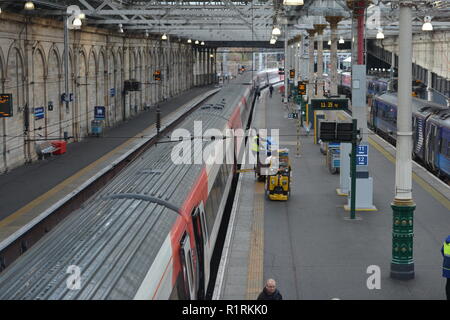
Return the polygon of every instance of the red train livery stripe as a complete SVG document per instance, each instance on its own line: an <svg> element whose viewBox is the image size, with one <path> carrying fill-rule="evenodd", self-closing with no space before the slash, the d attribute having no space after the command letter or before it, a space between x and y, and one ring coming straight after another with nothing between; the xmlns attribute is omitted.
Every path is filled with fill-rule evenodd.
<svg viewBox="0 0 450 320"><path fill-rule="evenodd" d="M190 238L190 244L192 249L195 248L195 240L193 236L193 229L191 215L192 211L197 207L202 199L205 204L208 196L208 179L205 166L203 167L197 180L184 202L180 210L180 215L175 222L171 232L171 240L173 260L173 269L172 284L175 285L178 274L181 272L181 266L179 250L180 246L180 240L185 230L187 230ZM197 263L196 258L196 254L192 253L194 265L194 269Z"/></svg>

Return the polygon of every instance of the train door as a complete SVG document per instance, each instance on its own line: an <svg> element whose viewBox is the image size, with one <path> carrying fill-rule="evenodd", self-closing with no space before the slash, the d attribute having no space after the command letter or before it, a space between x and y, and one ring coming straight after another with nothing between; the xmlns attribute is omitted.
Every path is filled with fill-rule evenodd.
<svg viewBox="0 0 450 320"><path fill-rule="evenodd" d="M181 266L183 275L185 294L186 299L190 300L194 300L196 297L195 292L196 294L195 281L195 275L193 265L192 254L190 244L190 239L189 235L185 232L180 242L180 254Z"/></svg>
<svg viewBox="0 0 450 320"><path fill-rule="evenodd" d="M197 296L198 299L204 299L206 291L206 287L209 273L209 267L207 254L206 249L206 245L208 238L205 215L204 207L202 202L193 212L192 217L197 257L197 289L198 287Z"/></svg>
<svg viewBox="0 0 450 320"><path fill-rule="evenodd" d="M433 170L435 170L435 163L436 143L437 127L435 124L431 123L428 131L426 141L427 139L426 158L426 162L430 167Z"/></svg>

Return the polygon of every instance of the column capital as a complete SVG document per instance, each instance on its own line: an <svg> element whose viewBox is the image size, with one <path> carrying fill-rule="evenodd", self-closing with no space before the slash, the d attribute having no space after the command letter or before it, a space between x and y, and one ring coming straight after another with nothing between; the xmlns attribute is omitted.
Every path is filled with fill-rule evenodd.
<svg viewBox="0 0 450 320"><path fill-rule="evenodd" d="M327 24L314 24L315 31L319 34L317 35L322 35L324 30L327 26Z"/></svg>
<svg viewBox="0 0 450 320"><path fill-rule="evenodd" d="M338 24L343 18L342 16L327 16L325 17L326 21L330 24L330 29L336 29Z"/></svg>
<svg viewBox="0 0 450 320"><path fill-rule="evenodd" d="M305 30L307 31L310 37L314 37L314 36L316 32L316 30L314 29L309 29Z"/></svg>
<svg viewBox="0 0 450 320"><path fill-rule="evenodd" d="M356 11L367 8L369 4L369 0L346 0L347 5L349 9Z"/></svg>

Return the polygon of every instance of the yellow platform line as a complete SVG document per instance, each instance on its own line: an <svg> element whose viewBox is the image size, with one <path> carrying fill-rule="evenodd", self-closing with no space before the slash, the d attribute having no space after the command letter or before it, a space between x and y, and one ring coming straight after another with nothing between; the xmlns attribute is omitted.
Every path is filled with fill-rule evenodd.
<svg viewBox="0 0 450 320"><path fill-rule="evenodd" d="M413 180L418 184L445 207L450 211L450 200L448 199L422 178L413 172L412 175ZM373 139L369 136L369 143L373 146L387 158L391 162L395 165L396 159Z"/></svg>
<svg viewBox="0 0 450 320"><path fill-rule="evenodd" d="M250 248L248 262L247 290L246 299L249 300L255 300L262 289L264 283L263 274L264 248L264 183L260 182L256 182L253 205L253 218L251 232Z"/></svg>

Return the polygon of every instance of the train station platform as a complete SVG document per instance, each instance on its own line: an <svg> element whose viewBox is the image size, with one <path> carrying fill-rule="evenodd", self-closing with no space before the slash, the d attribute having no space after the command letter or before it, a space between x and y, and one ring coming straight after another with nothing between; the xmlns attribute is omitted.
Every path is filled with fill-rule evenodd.
<svg viewBox="0 0 450 320"><path fill-rule="evenodd" d="M445 299L445 279L441 276L442 257L440 251L443 239L450 233L450 187L418 165L413 165L413 198L417 205L414 215L414 249L415 279L406 281L390 279L390 269L392 246L392 210L390 206L394 196L395 162L395 149L376 135L370 135L369 170L374 182L373 201L378 210L357 212L358 220L347 220L350 213L343 208L348 198L337 195L336 190L339 186L339 175L331 174L325 164L326 160L313 140L313 136L301 135L300 157L296 157L296 120L288 119L286 109L277 90L271 99L265 89L260 100L255 107L254 126L258 128L275 128L280 130L280 146L289 148L292 168L291 195L288 201L270 201L264 196L264 183L257 182L253 173L241 173L239 180L216 283L213 299L244 299L255 300L263 288L267 278L274 278L284 299L340 299L344 300L355 299ZM380 289L368 289L367 282L372 273L367 269L371 266L378 266L381 272ZM344 112L340 112L339 118L349 117Z"/></svg>
<svg viewBox="0 0 450 320"><path fill-rule="evenodd" d="M113 128L106 130L102 137L88 137L80 142L68 144L66 154L52 157L19 167L0 176L0 192L2 199L0 203L0 251L10 245L12 241L62 206L70 199L79 193L101 176L106 174L149 140L156 135L156 113L154 108L140 114ZM161 115L161 131L184 116L188 112L220 89L213 86L203 86L194 88L166 101L159 103Z"/></svg>

